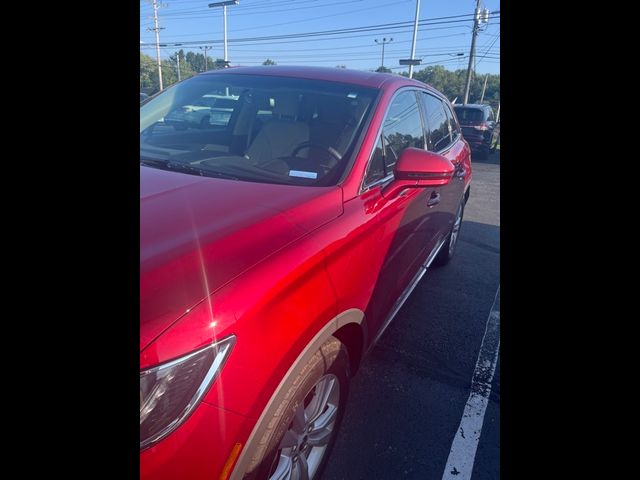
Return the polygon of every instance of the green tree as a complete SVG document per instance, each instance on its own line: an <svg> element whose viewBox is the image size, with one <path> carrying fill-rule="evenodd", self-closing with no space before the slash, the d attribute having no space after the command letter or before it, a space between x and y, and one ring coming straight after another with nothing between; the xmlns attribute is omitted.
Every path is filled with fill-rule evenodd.
<svg viewBox="0 0 640 480"><path fill-rule="evenodd" d="M140 53L140 88L142 89L149 90L152 94L159 90L159 86L156 62L150 56Z"/></svg>
<svg viewBox="0 0 640 480"><path fill-rule="evenodd" d="M336 65L336 68L346 69L347 68L346 65Z"/></svg>
<svg viewBox="0 0 640 480"><path fill-rule="evenodd" d="M383 66L379 66L375 71L381 73L392 73L392 71L388 68Z"/></svg>
<svg viewBox="0 0 640 480"><path fill-rule="evenodd" d="M415 72L414 79L421 81L432 86L443 93L451 100L458 98L457 103L461 103L463 98L466 81L467 69L460 69L453 71L447 70L443 65L434 65ZM500 75L489 74L483 103L489 103L495 110L500 102ZM479 102L481 97L482 89L486 74L472 75L472 78L469 94L469 103Z"/></svg>
<svg viewBox="0 0 640 480"><path fill-rule="evenodd" d="M277 65L277 63L275 61L268 58L261 64L264 65Z"/></svg>
<svg viewBox="0 0 640 480"><path fill-rule="evenodd" d="M178 78L177 69L177 56L180 55L180 75L181 79L186 79L204 71L205 64L204 55L200 53L188 52L181 50L172 55L167 59L161 61L162 67L163 85L165 88L177 82ZM159 85L157 65L155 59L140 52L140 88L151 94L156 93L159 89ZM223 68L225 67L225 63L223 59L208 59L208 70Z"/></svg>
<svg viewBox="0 0 640 480"><path fill-rule="evenodd" d="M191 64L186 61L186 55L182 49L169 57L169 62L176 73L176 80L177 78L177 65L178 67L177 57L179 54L180 58L179 66L180 64L180 75L181 79L185 79L193 76L199 73L195 70L194 70Z"/></svg>
<svg viewBox="0 0 640 480"><path fill-rule="evenodd" d="M157 63L155 59L140 52L140 88L143 89L151 94L158 92L160 88L159 83ZM161 60L163 83L163 87L169 86L177 81L177 73L174 64L173 66L169 60Z"/></svg>

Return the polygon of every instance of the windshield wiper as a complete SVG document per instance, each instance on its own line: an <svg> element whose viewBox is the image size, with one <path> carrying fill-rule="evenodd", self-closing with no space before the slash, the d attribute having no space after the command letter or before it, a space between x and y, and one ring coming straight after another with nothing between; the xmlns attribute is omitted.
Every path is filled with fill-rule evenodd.
<svg viewBox="0 0 640 480"><path fill-rule="evenodd" d="M171 161L167 159L158 159L146 157L140 157L140 163L144 165L160 168L167 170L209 177L220 178L235 180L239 180L238 177L217 171L200 169L190 165Z"/></svg>
<svg viewBox="0 0 640 480"><path fill-rule="evenodd" d="M168 159L164 159L145 157L141 156L140 159L140 163L144 165L158 167L167 167L170 161Z"/></svg>
<svg viewBox="0 0 640 480"><path fill-rule="evenodd" d="M198 169L194 167L188 167L198 172L202 176L234 180L240 180L240 178L238 177L221 172L212 170L208 170Z"/></svg>

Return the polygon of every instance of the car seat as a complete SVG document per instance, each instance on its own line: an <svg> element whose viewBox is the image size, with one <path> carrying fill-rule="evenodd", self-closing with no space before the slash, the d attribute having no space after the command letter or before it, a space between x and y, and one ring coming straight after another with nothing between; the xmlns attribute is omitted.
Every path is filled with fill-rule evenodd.
<svg viewBox="0 0 640 480"><path fill-rule="evenodd" d="M254 165L263 165L282 157L288 157L298 145L310 140L309 127L307 123L299 120L298 116L300 103L298 93L275 93L272 118L264 123L251 142L245 153L245 157Z"/></svg>

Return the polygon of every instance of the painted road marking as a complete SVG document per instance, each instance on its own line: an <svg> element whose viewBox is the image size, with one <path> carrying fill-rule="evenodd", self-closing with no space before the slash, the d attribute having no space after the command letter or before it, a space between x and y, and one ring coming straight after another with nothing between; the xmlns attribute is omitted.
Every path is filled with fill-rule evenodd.
<svg viewBox="0 0 640 480"><path fill-rule="evenodd" d="M482 429L485 414L491 390L491 385L495 371L500 345L500 288L499 285L489 316L472 380L471 392L465 407L459 427L452 444L442 480L470 480L472 474L476 452Z"/></svg>

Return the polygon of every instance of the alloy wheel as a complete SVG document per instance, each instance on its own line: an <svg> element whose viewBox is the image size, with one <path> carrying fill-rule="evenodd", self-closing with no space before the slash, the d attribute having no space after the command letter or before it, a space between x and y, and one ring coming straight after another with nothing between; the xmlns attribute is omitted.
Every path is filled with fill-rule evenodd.
<svg viewBox="0 0 640 480"><path fill-rule="evenodd" d="M277 462L269 480L312 480L321 464L330 441L334 433L340 403L340 386L338 378L332 374L325 374L315 385L296 409L292 423L280 442Z"/></svg>
<svg viewBox="0 0 640 480"><path fill-rule="evenodd" d="M450 235L449 248L449 256L451 257L454 253L457 240L461 225L462 219L462 205L460 205L458 209L452 230Z"/></svg>

